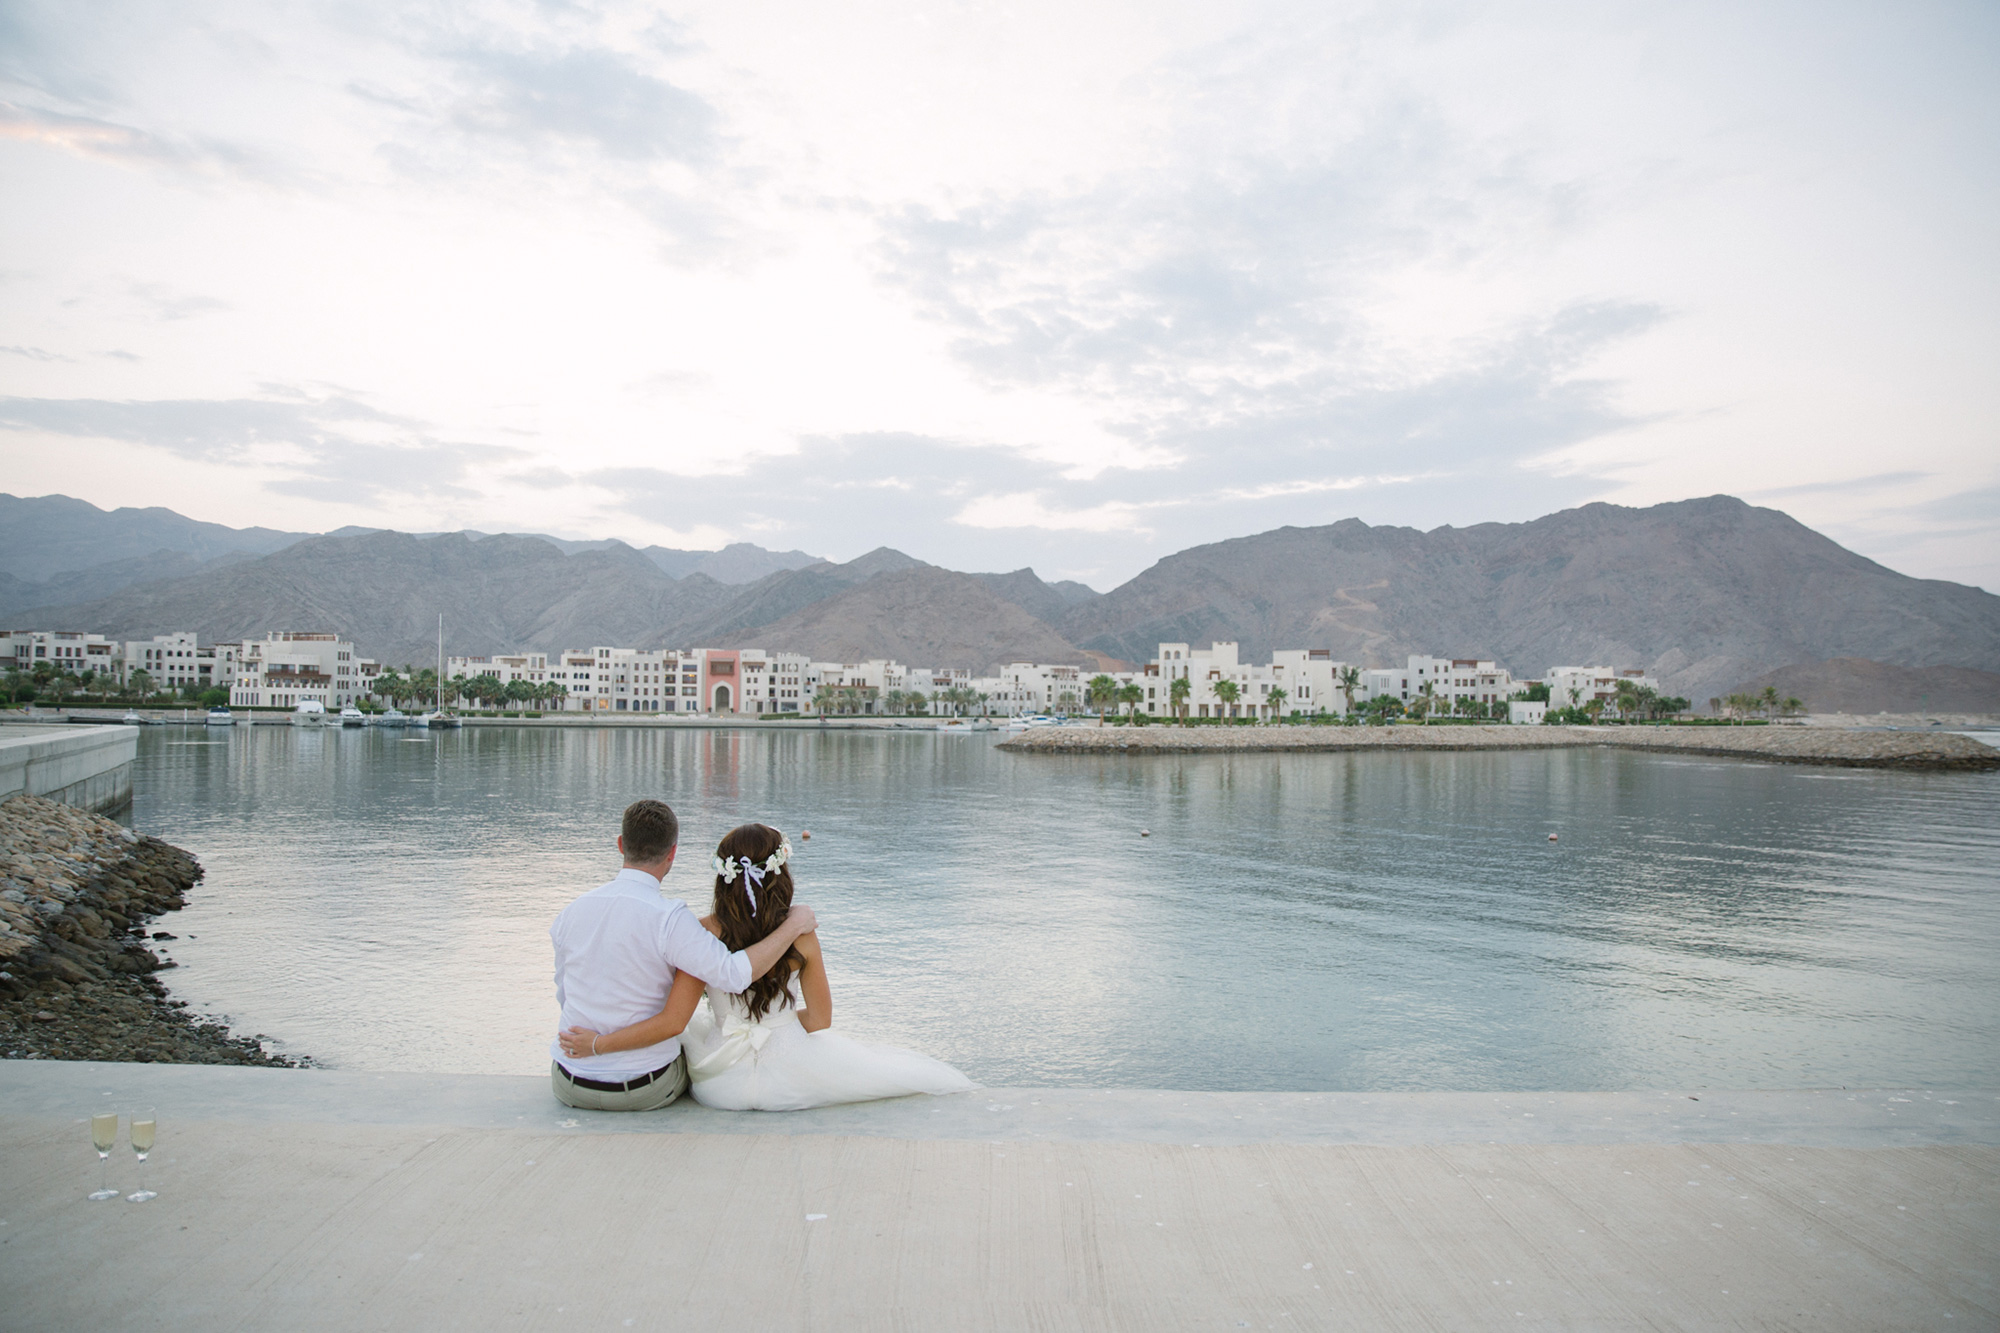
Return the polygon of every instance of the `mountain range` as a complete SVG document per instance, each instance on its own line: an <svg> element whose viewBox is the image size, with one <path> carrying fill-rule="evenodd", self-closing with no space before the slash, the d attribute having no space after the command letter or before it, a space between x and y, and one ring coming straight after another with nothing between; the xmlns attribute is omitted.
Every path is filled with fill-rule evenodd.
<svg viewBox="0 0 2000 1333"><path fill-rule="evenodd" d="M25 498L0 493L0 616L30 607L80 603L108 596L129 586L270 554L316 535L262 528L237 529L191 519L164 508L106 510L66 495ZM748 584L774 572L821 563L821 558L799 551L775 552L750 543L735 543L713 551L648 546L636 549L672 579L699 573L724 584ZM625 546L614 539L575 540L529 534L567 554ZM325 535L335 537L364 536L378 529L346 527ZM466 530L468 541L485 540L490 534Z"/></svg>
<svg viewBox="0 0 2000 1333"><path fill-rule="evenodd" d="M1958 667L1953 694L2000 662L2000 598L1974 587L1905 576L1850 551L1778 511L1719 496L1637 508L1594 503L1524 523L1421 530L1343 521L1320 527L1291 527L1178 551L1107 594L1034 573L956 573L884 547L842 564L748 546L701 554L533 536L347 530L318 537L196 523L164 510L91 511L102 563L78 564L74 543L37 564L0 560L0 605L15 622L133 637L182 628L224 641L280 628L334 628L390 663L425 660L434 650L436 615L445 613L450 652L470 653L591 646L764 646L840 661L887 655L914 665L986 668L1009 659L1101 665L1149 660L1157 643L1235 640L1251 662L1280 647L1323 647L1342 660L1385 666L1415 652L1495 659L1521 677L1563 664L1647 667L1671 692L1702 702L1769 673L1852 658L1882 670L1829 666L1845 707L1871 712L1870 699L1918 697L1901 672ZM0 497L0 550L8 549L22 507L47 503ZM19 601L24 570L55 595L30 608ZM136 561L130 546L165 537L180 543Z"/></svg>

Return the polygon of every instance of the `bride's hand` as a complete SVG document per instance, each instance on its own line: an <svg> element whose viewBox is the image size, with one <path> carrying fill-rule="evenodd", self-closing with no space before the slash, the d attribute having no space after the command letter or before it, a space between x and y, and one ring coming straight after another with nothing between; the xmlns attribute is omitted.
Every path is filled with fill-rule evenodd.
<svg viewBox="0 0 2000 1333"><path fill-rule="evenodd" d="M595 1043L600 1034L587 1028L570 1028L559 1033L559 1041L565 1055L575 1058L586 1058L596 1053L594 1049Z"/></svg>

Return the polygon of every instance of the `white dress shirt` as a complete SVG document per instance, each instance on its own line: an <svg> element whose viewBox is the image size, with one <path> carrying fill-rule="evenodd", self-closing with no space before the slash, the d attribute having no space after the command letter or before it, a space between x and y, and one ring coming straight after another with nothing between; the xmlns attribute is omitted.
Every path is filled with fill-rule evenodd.
<svg viewBox="0 0 2000 1333"><path fill-rule="evenodd" d="M664 1005L677 970L687 971L719 990L733 994L743 992L753 978L747 953L729 951L681 901L665 897L659 879L627 866L617 877L576 899L559 914L549 930L554 947L556 991L561 1010L559 1030L578 1026L606 1034L657 1014ZM551 1057L576 1076L617 1083L663 1067L681 1053L678 1036L650 1046L578 1059L564 1056L558 1040L551 1043Z"/></svg>

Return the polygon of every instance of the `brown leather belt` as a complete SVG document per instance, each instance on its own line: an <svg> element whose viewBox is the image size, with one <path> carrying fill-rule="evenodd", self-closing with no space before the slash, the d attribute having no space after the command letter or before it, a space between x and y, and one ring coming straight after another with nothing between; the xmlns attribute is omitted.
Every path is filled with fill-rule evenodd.
<svg viewBox="0 0 2000 1333"><path fill-rule="evenodd" d="M612 1082L589 1079L576 1076L558 1062L556 1067L565 1079L577 1087L593 1090L611 1092L626 1092L644 1087L664 1076L673 1068L673 1062L654 1071L624 1082Z"/></svg>

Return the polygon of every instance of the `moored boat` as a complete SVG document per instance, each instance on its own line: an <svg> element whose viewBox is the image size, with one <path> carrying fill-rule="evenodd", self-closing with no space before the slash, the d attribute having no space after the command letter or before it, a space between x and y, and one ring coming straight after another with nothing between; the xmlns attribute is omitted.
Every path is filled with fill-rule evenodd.
<svg viewBox="0 0 2000 1333"><path fill-rule="evenodd" d="M208 710L206 717L206 724L214 726L226 726L233 725L234 720L230 709L225 706L217 706Z"/></svg>
<svg viewBox="0 0 2000 1333"><path fill-rule="evenodd" d="M128 709L121 720L123 725L144 725L145 721L136 710Z"/></svg>
<svg viewBox="0 0 2000 1333"><path fill-rule="evenodd" d="M409 717L393 706L383 712L376 715L372 720L373 725L380 727L400 728L407 726L409 722Z"/></svg>
<svg viewBox="0 0 2000 1333"><path fill-rule="evenodd" d="M308 699L300 702L295 706L291 720L294 725L313 727L325 726L328 720L325 705L318 700Z"/></svg>
<svg viewBox="0 0 2000 1333"><path fill-rule="evenodd" d="M342 727L366 727L368 720L367 715L352 705L343 708L338 716Z"/></svg>

